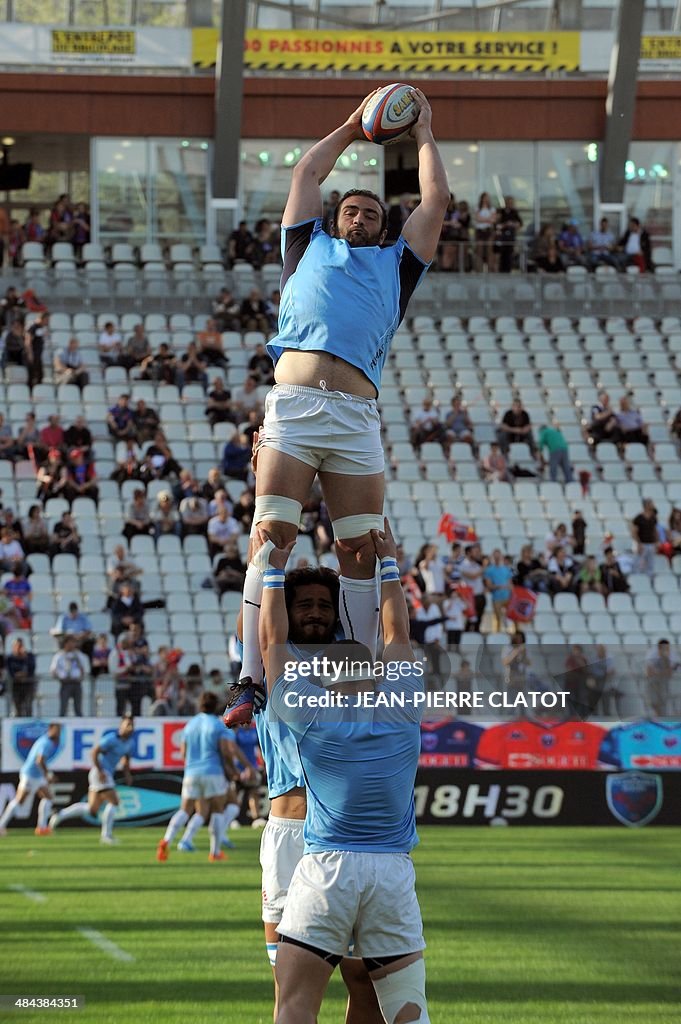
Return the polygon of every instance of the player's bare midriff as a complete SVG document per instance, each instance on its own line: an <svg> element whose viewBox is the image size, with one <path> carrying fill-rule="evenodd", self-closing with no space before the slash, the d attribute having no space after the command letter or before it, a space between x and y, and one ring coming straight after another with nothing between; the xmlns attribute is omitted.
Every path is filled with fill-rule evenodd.
<svg viewBox="0 0 681 1024"><path fill-rule="evenodd" d="M361 371L339 357L323 351L304 351L287 350L281 356L276 365L275 379L277 383L295 385L333 391L339 391L365 398L377 398L375 387ZM321 385L321 381L325 382L325 387Z"/></svg>
<svg viewBox="0 0 681 1024"><path fill-rule="evenodd" d="M271 799L270 806L270 813L276 817L303 820L306 815L306 794L304 788L296 787L285 794Z"/></svg>

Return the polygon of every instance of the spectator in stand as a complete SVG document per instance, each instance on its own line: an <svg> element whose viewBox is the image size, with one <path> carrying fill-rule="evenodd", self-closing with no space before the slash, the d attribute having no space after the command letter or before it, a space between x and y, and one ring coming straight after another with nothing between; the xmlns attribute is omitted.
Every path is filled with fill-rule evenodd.
<svg viewBox="0 0 681 1024"><path fill-rule="evenodd" d="M152 665L153 673L152 679L153 683L154 702L149 712L151 716L165 716L177 714L177 710L180 692L183 686L183 681L178 668L180 658L178 650L165 647L158 648L156 663Z"/></svg>
<svg viewBox="0 0 681 1024"><path fill-rule="evenodd" d="M221 422L235 422L236 418L232 407L231 396L231 391L225 388L222 376L216 376L212 383L212 389L208 394L208 398L205 412L211 426Z"/></svg>
<svg viewBox="0 0 681 1024"><path fill-rule="evenodd" d="M102 633L96 637L91 656L91 675L93 679L97 679L101 675L107 675L109 672L109 659L112 651L107 634Z"/></svg>
<svg viewBox="0 0 681 1024"><path fill-rule="evenodd" d="M248 296L242 300L240 311L242 329L248 331L260 331L265 334L269 331L269 320L265 301L259 289L255 288L250 291Z"/></svg>
<svg viewBox="0 0 681 1024"><path fill-rule="evenodd" d="M523 443L527 444L533 457L537 458L537 450L532 431L531 419L528 413L524 408L522 402L518 397L512 400L512 407L506 411L498 428L497 433L500 446L504 455L508 455L511 443Z"/></svg>
<svg viewBox="0 0 681 1024"><path fill-rule="evenodd" d="M508 467L507 459L501 450L499 442L491 442L489 453L485 455L482 461L482 468L485 480L488 482L497 482L502 481L509 482L513 482L513 477Z"/></svg>
<svg viewBox="0 0 681 1024"><path fill-rule="evenodd" d="M146 497L146 491L142 488L134 489L132 500L128 507L123 534L129 542L133 536L153 534L154 530L149 507Z"/></svg>
<svg viewBox="0 0 681 1024"><path fill-rule="evenodd" d="M279 246L278 234L275 228L267 218L261 218L255 225L255 233L252 263L258 269L267 264L274 264L278 262Z"/></svg>
<svg viewBox="0 0 681 1024"><path fill-rule="evenodd" d="M341 193L337 190L332 190L329 194L328 198L323 202L323 226L327 234L333 235L334 227L335 211L341 198Z"/></svg>
<svg viewBox="0 0 681 1024"><path fill-rule="evenodd" d="M50 539L48 525L42 514L42 510L39 505L35 504L29 508L28 516L23 525L24 549L27 555L37 553L48 554Z"/></svg>
<svg viewBox="0 0 681 1024"><path fill-rule="evenodd" d="M221 556L214 567L214 583L219 594L229 591L241 592L245 578L246 568L239 554L238 545L236 537L232 537L223 546Z"/></svg>
<svg viewBox="0 0 681 1024"><path fill-rule="evenodd" d="M44 243L47 237L47 233L45 228L40 222L41 214L38 208L32 207L29 211L29 217L24 226L23 230L25 241Z"/></svg>
<svg viewBox="0 0 681 1024"><path fill-rule="evenodd" d="M585 555L586 538L587 524L581 512L576 509L571 525L572 539L572 550L574 555L581 556Z"/></svg>
<svg viewBox="0 0 681 1024"><path fill-rule="evenodd" d="M209 553L211 557L222 554L229 541L241 535L242 531L238 522L230 515L227 507L223 506L207 523L207 534L209 545Z"/></svg>
<svg viewBox="0 0 681 1024"><path fill-rule="evenodd" d="M646 657L645 662L647 701L650 713L659 719L670 714L671 683L672 677L681 667L681 662L672 653L669 639L660 639L655 648L650 651Z"/></svg>
<svg viewBox="0 0 681 1024"><path fill-rule="evenodd" d="M236 408L236 412L242 421L246 420L249 413L253 410L257 411L260 418L260 422L262 422L263 410L262 402L257 392L258 384L256 379L249 374L244 381L241 391L235 399L234 404Z"/></svg>
<svg viewBox="0 0 681 1024"><path fill-rule="evenodd" d="M13 436L11 425L5 422L4 414L0 413L0 460L6 460L13 461L17 451L17 442Z"/></svg>
<svg viewBox="0 0 681 1024"><path fill-rule="evenodd" d="M53 362L55 374L55 380L57 384L75 384L81 391L89 382L89 375L83 368L82 356L79 349L78 338L72 337L64 348L55 353Z"/></svg>
<svg viewBox="0 0 681 1024"><path fill-rule="evenodd" d="M67 469L63 461L61 452L56 448L51 448L48 453L47 461L38 468L36 479L38 485L36 497L44 503L51 498L62 496L68 480Z"/></svg>
<svg viewBox="0 0 681 1024"><path fill-rule="evenodd" d="M643 421L640 411L632 407L630 398L625 395L620 400L620 410L616 415L617 423L619 428L621 444L637 443L644 444L648 450L648 454L652 457L654 453L650 440L647 426Z"/></svg>
<svg viewBox="0 0 681 1024"><path fill-rule="evenodd" d="M245 489L239 496L232 513L235 519L240 523L243 533L250 534L251 529L255 512L255 496L252 490Z"/></svg>
<svg viewBox="0 0 681 1024"><path fill-rule="evenodd" d="M67 635L64 640L63 649L55 654L50 665L50 674L60 682L60 706L59 717L67 717L69 703L73 702L73 713L78 717L82 716L82 683L88 672L89 668L86 658L77 648L76 638L71 635Z"/></svg>
<svg viewBox="0 0 681 1024"><path fill-rule="evenodd" d="M61 194L50 212L47 244L50 248L56 242L66 242L71 241L74 231L74 217L68 194Z"/></svg>
<svg viewBox="0 0 681 1024"><path fill-rule="evenodd" d="M37 427L35 413L31 412L26 414L24 426L20 430L16 440L17 452L20 459L28 459L33 458L36 463L42 460L46 456L46 452L40 443L40 432Z"/></svg>
<svg viewBox="0 0 681 1024"><path fill-rule="evenodd" d="M587 261L590 269L595 270L597 266L604 264L618 269L618 262L615 252L615 237L609 226L608 217L601 217L599 224L599 229L591 232L587 245Z"/></svg>
<svg viewBox="0 0 681 1024"><path fill-rule="evenodd" d="M142 323L138 323L134 325L132 334L128 338L118 360L118 364L129 370L137 367L141 368L143 364L152 354L150 343Z"/></svg>
<svg viewBox="0 0 681 1024"><path fill-rule="evenodd" d="M58 619L53 634L59 637L70 637L74 639L76 647L90 657L94 644L94 635L90 618L79 609L77 602L69 602L68 612L63 614Z"/></svg>
<svg viewBox="0 0 681 1024"><path fill-rule="evenodd" d="M563 548L571 547L572 538L568 535L567 527L564 523L560 523L546 535L544 543L545 547L545 554L548 560L558 549Z"/></svg>
<svg viewBox="0 0 681 1024"><path fill-rule="evenodd" d="M152 440L156 435L160 427L160 417L157 411L147 405L145 399L139 399L136 403L135 407L132 412L132 419L137 443L141 445Z"/></svg>
<svg viewBox="0 0 681 1024"><path fill-rule="evenodd" d="M515 206L515 199L511 196L505 196L505 206L497 211L496 230L496 246L499 252L499 259L498 268L500 273L508 273L512 272L515 249L515 244L517 232L524 224Z"/></svg>
<svg viewBox="0 0 681 1024"><path fill-rule="evenodd" d="M502 550L494 548L490 562L483 572L483 583L492 600L494 621L493 632L503 632L506 624L506 611L511 595L511 584L513 576L513 570L504 563Z"/></svg>
<svg viewBox="0 0 681 1024"><path fill-rule="evenodd" d="M564 688L568 690L570 695L569 701L572 706L571 710L576 717L583 719L587 717L590 709L588 683L588 662L582 646L578 644L573 644L565 662Z"/></svg>
<svg viewBox="0 0 681 1024"><path fill-rule="evenodd" d="M244 433L237 435L224 445L221 467L225 476L230 479L247 480L252 454L252 447Z"/></svg>
<svg viewBox="0 0 681 1024"><path fill-rule="evenodd" d="M532 250L532 256L536 263L547 256L550 248L556 248L557 244L556 232L552 223L541 223L539 232L535 237Z"/></svg>
<svg viewBox="0 0 681 1024"><path fill-rule="evenodd" d="M497 212L493 207L488 193L484 192L480 195L477 208L474 215L475 239L475 265L477 272L482 272L484 264L486 263L488 272L494 272L496 268L496 254L494 250L496 231Z"/></svg>
<svg viewBox="0 0 681 1024"><path fill-rule="evenodd" d="M173 534L179 536L181 535L181 527L179 515L175 507L172 495L170 491L161 491L157 493L156 502L156 507L152 515L156 540L159 536Z"/></svg>
<svg viewBox="0 0 681 1024"><path fill-rule="evenodd" d="M464 558L463 548L460 542L456 541L451 544L450 553L445 560L444 565L446 589L447 592L455 588L461 580L460 568ZM401 543L398 547L397 559L400 576L404 576L408 570L409 566Z"/></svg>
<svg viewBox="0 0 681 1024"><path fill-rule="evenodd" d="M397 241L401 233L404 225L413 211L416 205L410 193L406 192L400 195L398 203L391 204L388 211L387 222L387 229L386 244L393 244Z"/></svg>
<svg viewBox="0 0 681 1024"><path fill-rule="evenodd" d="M208 385L208 376L206 370L208 363L206 358L195 342L190 342L186 351L180 358L177 366L176 377L178 387L181 393L186 384L196 382L200 383L206 392Z"/></svg>
<svg viewBox="0 0 681 1024"><path fill-rule="evenodd" d="M140 585L139 578L143 573L142 569L133 562L127 553L123 545L119 543L107 560L106 568L107 572L109 600L106 606L111 607L113 599L119 596L123 583L129 583L134 593L140 593Z"/></svg>
<svg viewBox="0 0 681 1024"><path fill-rule="evenodd" d="M74 213L72 242L76 259L81 260L84 245L89 244L91 236L91 227L90 216L87 204L83 203L78 203Z"/></svg>
<svg viewBox="0 0 681 1024"><path fill-rule="evenodd" d="M557 424L541 426L537 440L537 446L543 461L543 449L547 448L549 459L549 472L550 480L554 482L558 480L558 470L562 472L565 484L572 482L573 478L573 471L569 456L568 443Z"/></svg>
<svg viewBox="0 0 681 1024"><path fill-rule="evenodd" d="M576 568L575 562L564 547L559 547L548 561L549 583L549 590L551 594L574 592L576 582L575 578Z"/></svg>
<svg viewBox="0 0 681 1024"><path fill-rule="evenodd" d="M94 463L86 460L83 449L77 448L70 451L67 466L67 479L63 491L64 496L67 501L71 502L80 497L88 497L97 504L99 496L99 490L96 480L96 475Z"/></svg>
<svg viewBox="0 0 681 1024"><path fill-rule="evenodd" d="M224 504L227 497L225 489L225 481L219 467L215 466L208 471L207 478L200 491L201 496L211 503L209 507L212 513L219 503Z"/></svg>
<svg viewBox="0 0 681 1024"><path fill-rule="evenodd" d="M222 336L218 323L215 319L209 317L203 330L197 332L197 344L202 357L209 366L217 366L223 369L227 369L230 361L225 354Z"/></svg>
<svg viewBox="0 0 681 1024"><path fill-rule="evenodd" d="M558 249L562 259L564 267L575 266L586 266L586 261L584 250L584 241L579 232L576 220L569 220L564 226L558 238Z"/></svg>
<svg viewBox="0 0 681 1024"><path fill-rule="evenodd" d="M135 425L133 419L133 414L129 404L130 395L126 394L121 394L118 399L117 403L109 409L106 422L110 436L117 441L125 440L135 437Z"/></svg>
<svg viewBox="0 0 681 1024"><path fill-rule="evenodd" d="M24 341L26 353L26 363L28 370L30 386L42 383L44 371L43 364L43 355L45 347L50 341L49 314L46 310L38 313L36 318L26 331Z"/></svg>
<svg viewBox="0 0 681 1024"><path fill-rule="evenodd" d="M139 380L151 380L160 384L177 384L177 362L175 354L168 343L164 342L159 345L157 353L147 357L140 365Z"/></svg>
<svg viewBox="0 0 681 1024"><path fill-rule="evenodd" d="M426 544L424 548L422 558L418 560L417 567L424 584L424 592L434 597L442 597L445 593L445 582L444 563L438 552L437 544Z"/></svg>
<svg viewBox="0 0 681 1024"><path fill-rule="evenodd" d="M474 597L476 616L468 619L468 628L479 631L486 605L486 595L483 577L484 569L482 552L478 542L465 546L465 557L461 563L459 569L462 581L472 589Z"/></svg>
<svg viewBox="0 0 681 1024"><path fill-rule="evenodd" d="M121 638L117 646L118 667L115 676L115 687L117 707L117 713L123 715L129 702L132 716L141 716L141 707L144 696L153 696L153 669L146 644L138 647L129 635Z"/></svg>
<svg viewBox="0 0 681 1024"><path fill-rule="evenodd" d="M80 558L80 537L71 512L64 512L53 528L50 540L50 547L48 553L51 559L58 554L72 554Z"/></svg>
<svg viewBox="0 0 681 1024"><path fill-rule="evenodd" d="M456 395L451 399L451 407L445 419L445 427L449 441L468 443L475 454L476 450L473 424L460 396Z"/></svg>
<svg viewBox="0 0 681 1024"><path fill-rule="evenodd" d="M130 437L125 443L126 447L124 455L117 459L116 469L110 475L110 479L115 481L120 484L130 480L135 480L142 481L142 466L139 449L137 445Z"/></svg>
<svg viewBox="0 0 681 1024"><path fill-rule="evenodd" d="M252 262L254 255L254 240L245 220L242 220L231 234L228 241L228 258L230 269L237 260Z"/></svg>
<svg viewBox="0 0 681 1024"><path fill-rule="evenodd" d="M193 475L192 471L188 469L183 469L179 475L179 479L173 490L175 499L178 504L186 497L196 496L200 496L201 492L201 485Z"/></svg>
<svg viewBox="0 0 681 1024"><path fill-rule="evenodd" d="M412 445L418 451L424 443L436 442L440 444L446 457L449 450L449 444L446 430L440 420L439 412L431 398L427 397L423 400L422 407L412 415L410 427Z"/></svg>
<svg viewBox="0 0 681 1024"><path fill-rule="evenodd" d="M650 238L647 231L641 227L640 220L636 217L630 217L627 230L618 242L618 249L620 254L620 267L636 266L641 273L652 272L654 268L652 258Z"/></svg>
<svg viewBox="0 0 681 1024"><path fill-rule="evenodd" d="M671 547L671 553L670 560L676 555L681 554L681 508L675 507L671 509L668 521L667 539Z"/></svg>
<svg viewBox="0 0 681 1024"><path fill-rule="evenodd" d="M33 717L33 706L37 685L35 655L26 649L24 642L21 638L16 638L12 643L11 653L7 657L6 668L11 688L10 692L14 708L14 712L17 717Z"/></svg>
<svg viewBox="0 0 681 1024"><path fill-rule="evenodd" d="M444 216L440 234L440 241L437 252L437 258L438 268L442 271L450 271L459 269L457 260L458 248L454 243L458 237L458 210L455 196L450 192L448 204Z"/></svg>
<svg viewBox="0 0 681 1024"><path fill-rule="evenodd" d="M421 607L417 609L416 620L422 631L422 645L427 664L426 669L427 688L432 691L442 691L448 674L445 668L443 655L446 655L446 642L443 624L445 620L440 605L432 595L426 593L422 596Z"/></svg>
<svg viewBox="0 0 681 1024"><path fill-rule="evenodd" d="M565 270L565 266L560 254L556 243L554 241L548 248L545 254L537 256L535 263L539 273L546 274L550 274L563 273Z"/></svg>
<svg viewBox="0 0 681 1024"><path fill-rule="evenodd" d="M11 322L2 339L2 369L5 370L8 365L26 366L26 351L24 337L24 329L22 321L18 319Z"/></svg>
<svg viewBox="0 0 681 1024"><path fill-rule="evenodd" d="M266 312L268 319L269 327L271 331L276 331L277 327L280 307L281 293L279 289L273 289L268 300L266 302Z"/></svg>
<svg viewBox="0 0 681 1024"><path fill-rule="evenodd" d="M23 265L23 259L22 250L26 237L25 232L17 219L10 220L10 226L8 238L8 252L9 262L12 267L18 268Z"/></svg>
<svg viewBox="0 0 681 1024"><path fill-rule="evenodd" d="M118 596L112 601L110 609L111 613L111 632L113 636L117 637L123 632L128 630L133 623L143 623L144 611L140 598L135 592L133 587L129 581L123 581Z"/></svg>
<svg viewBox="0 0 681 1024"><path fill-rule="evenodd" d="M205 499L199 496L194 495L185 498L180 502L179 510L182 527L182 536L197 535L206 536L209 518L208 505Z"/></svg>
<svg viewBox="0 0 681 1024"><path fill-rule="evenodd" d="M521 549L519 560L516 564L516 572L514 580L518 585L539 593L546 593L549 589L549 575L547 567L547 560L543 554L535 555L531 544L526 544Z"/></svg>
<svg viewBox="0 0 681 1024"><path fill-rule="evenodd" d="M100 361L104 367L118 365L119 359L121 355L123 340L122 336L112 321L107 321L104 326L98 337L98 346Z"/></svg>
<svg viewBox="0 0 681 1024"><path fill-rule="evenodd" d="M217 324L218 328L221 332L232 331L239 331L241 326L240 313L240 304L234 297L231 291L226 288L222 288L219 294L212 304L212 315Z"/></svg>
<svg viewBox="0 0 681 1024"><path fill-rule="evenodd" d="M31 629L31 602L32 586L24 574L26 565L19 563L15 563L12 573L12 577L3 584L3 591L12 603L16 611L18 629Z"/></svg>
<svg viewBox="0 0 681 1024"><path fill-rule="evenodd" d="M16 319L22 320L24 306L24 301L14 286L10 286L6 289L4 297L0 301L0 328L7 328Z"/></svg>
<svg viewBox="0 0 681 1024"><path fill-rule="evenodd" d="M64 434L64 443L69 448L81 448L88 458L92 449L93 440L91 432L88 427L84 415L78 415L75 419L72 425L68 427Z"/></svg>
<svg viewBox="0 0 681 1024"><path fill-rule="evenodd" d="M658 541L658 524L657 511L652 500L645 497L642 504L642 510L632 521L632 536L634 541L637 558L636 568L637 572L647 574L651 579L654 574L654 562Z"/></svg>
<svg viewBox="0 0 681 1024"><path fill-rule="evenodd" d="M602 572L595 555L588 555L577 573L578 593L580 597L585 593L591 592L600 593L605 593L605 588L602 579Z"/></svg>
<svg viewBox="0 0 681 1024"><path fill-rule="evenodd" d="M142 475L145 480L158 479L166 479L172 476L180 477L182 468L174 456L167 442L165 435L162 430L157 430L153 439L153 443L146 449L142 466Z"/></svg>
<svg viewBox="0 0 681 1024"><path fill-rule="evenodd" d="M678 409L674 417L670 427L670 433L677 443L681 440L681 408Z"/></svg>
<svg viewBox="0 0 681 1024"><path fill-rule="evenodd" d="M591 418L588 428L588 432L592 441L595 446L604 440L617 444L621 441L621 433L618 423L617 416L610 404L609 394L601 390L598 394L598 401L591 407Z"/></svg>
<svg viewBox="0 0 681 1024"><path fill-rule="evenodd" d="M248 363L248 367L249 375L255 378L259 386L265 385L270 386L274 384L274 366L271 358L267 353L264 344L258 343L255 347L254 353Z"/></svg>
<svg viewBox="0 0 681 1024"><path fill-rule="evenodd" d="M466 620L465 614L466 610L466 602L457 591L453 590L444 600L442 604L442 613L446 617L444 625L448 648L458 651L461 635L465 628Z"/></svg>
<svg viewBox="0 0 681 1024"><path fill-rule="evenodd" d="M48 423L40 432L40 444L46 451L50 449L57 449L62 450L65 446L65 440L64 431L60 423L60 417L56 414L52 414L48 416Z"/></svg>
<svg viewBox="0 0 681 1024"><path fill-rule="evenodd" d="M619 712L619 700L624 694L616 686L616 674L614 661L608 654L605 645L597 644L595 648L595 657L589 662L589 677L586 682L589 689L588 700L592 713L597 713L603 717L608 717L614 712L618 717L622 717ZM611 708L611 698L614 704Z"/></svg>

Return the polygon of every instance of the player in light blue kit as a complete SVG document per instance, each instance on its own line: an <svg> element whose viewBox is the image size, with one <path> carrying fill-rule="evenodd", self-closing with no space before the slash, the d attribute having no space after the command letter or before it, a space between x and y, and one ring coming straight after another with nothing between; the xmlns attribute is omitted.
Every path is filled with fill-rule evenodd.
<svg viewBox="0 0 681 1024"><path fill-rule="evenodd" d="M61 732L60 723L50 723L46 732L34 742L20 770L19 783L15 797L8 802L0 819L0 836L6 835L7 827L17 809L30 797L31 803L37 794L40 798L37 825L34 834L43 836L50 834L48 822L52 806L52 796L50 785L54 778L47 765L58 751Z"/></svg>
<svg viewBox="0 0 681 1024"><path fill-rule="evenodd" d="M386 520L384 532L371 532L376 551L381 561L381 623L385 644L381 677L374 678L371 652L359 645L334 644L325 649L332 674L325 679L309 679L306 672L291 667L283 570L291 548L277 549L263 530L256 531L256 544L262 543L271 567L263 572L264 589L260 623L260 642L269 690L270 711L286 722L296 737L307 790L308 809L304 829L305 851L292 880L279 931L281 938L275 969L280 990L278 1024L315 1024L329 979L354 937L355 954L365 960L385 1021L427 1023L422 923L414 888L414 869L408 854L417 842L413 791L420 748L420 724L424 686L423 664L415 659L409 641L409 621L396 558L396 547ZM332 687L337 706L319 709L320 684ZM380 706L397 694L403 707ZM363 667L352 672L359 659Z"/></svg>
<svg viewBox="0 0 681 1024"><path fill-rule="evenodd" d="M239 776L233 762L240 761L245 770L249 770L248 761L235 743L234 733L225 726L218 714L218 699L215 693L206 690L201 696L199 713L192 718L182 732L181 753L185 765L180 808L170 820L164 836L157 846L157 861L167 861L170 844L182 827L187 826L178 846L181 852L194 852L193 840L199 829L210 819L210 845L209 862L224 861L221 844L226 825L238 814L239 807L233 800L225 805L225 797L228 793L227 771L231 780Z"/></svg>
<svg viewBox="0 0 681 1024"><path fill-rule="evenodd" d="M415 88L420 114L410 133L417 146L421 202L407 220L394 247L380 248L386 237L386 212L378 195L357 188L346 193L336 206L333 237L323 228L321 186L346 148L355 140L364 138L360 121L368 96L341 126L311 148L296 165L282 223L283 268L278 333L267 346L275 364L275 386L267 397L263 430L259 434L254 530L259 523L281 548L296 537L302 509L317 471L336 537L345 543L337 549L341 571L341 620L346 638L360 641L375 651L378 628L378 603L370 529L383 529L384 459L376 401L382 369L395 333L406 312L407 305L436 251L449 195L446 173L431 131L431 109L424 94ZM243 594L244 652L242 679L233 689L226 721L232 727L250 720L253 706L264 698L258 636L258 613L262 591L262 575L250 556ZM372 559L356 558L365 549Z"/></svg>
<svg viewBox="0 0 681 1024"><path fill-rule="evenodd" d="M90 770L88 778L88 800L75 803L52 815L48 826L54 831L63 821L88 815L96 817L102 805L106 805L101 817L101 843L107 845L115 845L119 840L113 836L113 831L116 809L119 805L119 798L115 787L114 774L118 767L122 764L126 786L131 784L130 761L134 744L134 719L130 714L122 717L118 730L107 732L95 747L92 753L93 766Z"/></svg>

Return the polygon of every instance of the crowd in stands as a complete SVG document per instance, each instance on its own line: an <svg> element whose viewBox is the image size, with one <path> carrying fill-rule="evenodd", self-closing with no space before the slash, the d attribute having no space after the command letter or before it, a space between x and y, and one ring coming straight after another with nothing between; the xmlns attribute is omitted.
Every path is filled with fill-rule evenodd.
<svg viewBox="0 0 681 1024"><path fill-rule="evenodd" d="M57 199L49 212L42 211L36 207L31 207L28 217L23 226L16 218L10 221L7 238L0 239L0 267L3 263L5 243L8 263L14 267L21 267L23 263L23 247L26 242L41 243L48 258L55 243L67 242L72 244L76 258L80 258L83 246L89 243L91 235L90 216L88 206L85 202L73 203L69 194L62 194Z"/></svg>

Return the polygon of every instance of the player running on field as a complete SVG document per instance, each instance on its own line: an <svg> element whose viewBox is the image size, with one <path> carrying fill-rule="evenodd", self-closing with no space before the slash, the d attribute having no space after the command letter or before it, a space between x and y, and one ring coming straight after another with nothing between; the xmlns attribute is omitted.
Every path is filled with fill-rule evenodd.
<svg viewBox="0 0 681 1024"><path fill-rule="evenodd" d="M341 671L346 661L363 663L356 674L312 680L303 672L291 671L287 646L288 618L284 596L284 568L290 549L276 549L262 530L256 533L256 543L263 543L271 567L265 571L260 636L271 710L287 722L296 739L307 788L308 806L304 829L305 851L292 880L279 931L281 938L275 969L280 990L277 1024L314 1024L331 974L342 958L351 939L369 971L385 1021L428 1023L421 915L414 889L414 869L408 854L417 842L413 790L419 754L421 708L415 698L424 694L423 666L415 660L409 641L409 617L399 578L395 545L386 520L385 531L371 534L381 563L381 622L385 644L383 677L373 678L371 653L362 645L332 644L323 652ZM319 709L320 683L332 687L345 706ZM391 694L400 694L406 705L394 708L376 705L377 696L387 700ZM397 677L392 683L389 667Z"/></svg>
<svg viewBox="0 0 681 1024"><path fill-rule="evenodd" d="M157 846L157 859L165 862L168 858L169 846L181 828L187 826L177 848L183 852L194 852L193 839L200 828L210 819L210 862L225 860L221 847L225 826L225 814L231 815L230 820L238 813L238 805L235 813L231 804L225 805L225 796L228 792L228 784L225 772L227 768L231 778L235 773L233 762L238 759L249 770L247 760L234 741L234 733L225 726L218 714L218 699L215 693L209 691L202 693L199 713L190 720L182 732L181 755L185 765L181 796L181 807L170 820L165 835Z"/></svg>
<svg viewBox="0 0 681 1024"><path fill-rule="evenodd" d="M89 815L96 817L102 805L106 805L101 816L101 833L100 842L106 845L115 845L120 841L113 836L113 832L116 810L119 805L119 799L114 778L117 768L122 767L126 786L131 786L130 760L134 744L134 718L130 715L124 715L121 720L118 730L107 732L95 747L92 753L93 766L90 770L88 778L88 799L68 806L52 815L48 825L53 831L63 822L70 819Z"/></svg>
<svg viewBox="0 0 681 1024"><path fill-rule="evenodd" d="M28 798L32 801L37 794L40 798L37 825L34 834L43 836L50 833L48 822L52 806L52 795L50 784L54 778L48 767L48 763L55 755L59 747L61 728L60 723L50 723L46 733L34 742L20 770L19 783L15 797L9 801L0 818L0 836L6 835L7 827L19 806L23 805Z"/></svg>
<svg viewBox="0 0 681 1024"><path fill-rule="evenodd" d="M380 248L386 237L386 210L377 194L354 189L342 196L334 212L333 237L323 228L321 186L346 148L362 136L361 119L368 96L342 125L306 152L295 169L282 223L283 265L278 333L267 346L275 364L275 386L267 398L263 430L260 434L254 522L266 529L278 546L284 547L297 535L301 512L317 471L336 538L346 542L338 552L341 574L340 613L345 635L375 650L379 606L373 567L354 553L366 548L373 556L370 529L383 529L384 459L376 401L382 369L394 334L405 315L407 304L436 252L449 195L447 177L431 131L431 108L422 92L414 90L421 111L411 131L418 153L421 202L407 220L394 247ZM262 591L262 575L250 559L243 592L244 652L242 679L234 686L226 721L230 727L250 720L254 703L263 700L261 657L258 648L258 614Z"/></svg>

